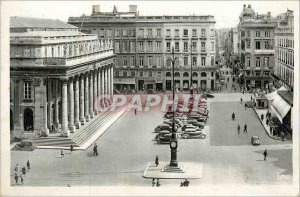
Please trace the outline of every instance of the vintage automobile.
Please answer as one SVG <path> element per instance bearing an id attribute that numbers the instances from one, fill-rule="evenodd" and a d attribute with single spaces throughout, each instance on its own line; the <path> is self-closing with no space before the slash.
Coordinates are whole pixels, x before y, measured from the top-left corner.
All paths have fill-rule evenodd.
<path id="1" fill-rule="evenodd" d="M 206 98 L 214 98 L 214 95 L 210 94 L 211 93 L 207 93 L 205 94 L 204 94 Z"/>
<path id="2" fill-rule="evenodd" d="M 251 140 L 252 145 L 260 145 L 260 141 L 259 136 L 253 136 L 252 135 Z"/>
<path id="3" fill-rule="evenodd" d="M 168 124 L 160 124 L 162 125 L 158 125 L 154 130 L 156 133 L 162 130 L 166 130 L 171 131 L 172 129 L 172 127 Z"/>
<path id="4" fill-rule="evenodd" d="M 156 135 L 154 139 L 154 140 L 158 140 L 160 137 L 163 137 L 167 135 L 171 135 L 171 132 L 167 130 L 163 130 L 158 133 Z"/>
<path id="5" fill-rule="evenodd" d="M 205 132 L 201 131 L 195 131 L 195 129 L 186 129 L 184 133 L 181 134 L 181 137 L 184 139 L 188 139 L 199 138 L 204 139 L 206 136 Z"/>
<path id="6" fill-rule="evenodd" d="M 172 133 L 171 135 L 165 135 L 161 137 L 160 136 L 157 140 L 157 144 L 169 144 L 172 137 Z"/>
<path id="7" fill-rule="evenodd" d="M 194 130 L 199 131 L 202 130 L 198 127 L 192 124 L 184 124 L 182 128 L 181 127 L 182 132 L 184 132 L 188 129 L 196 129 Z"/>
<path id="8" fill-rule="evenodd" d="M 168 124 L 171 128 L 173 124 L 173 121 L 172 121 L 168 119 L 166 120 L 164 120 L 163 124 Z M 180 126 L 180 125 L 176 123 L 176 120 L 175 123 L 175 130 L 177 130 Z"/>
<path id="9" fill-rule="evenodd" d="M 176 117 L 174 119 L 177 126 L 178 124 L 178 127 L 182 127 L 183 125 L 183 123 L 181 119 Z M 169 118 L 171 119 L 164 119 L 164 123 L 168 124 L 171 123 L 172 123 L 173 118 Z"/>

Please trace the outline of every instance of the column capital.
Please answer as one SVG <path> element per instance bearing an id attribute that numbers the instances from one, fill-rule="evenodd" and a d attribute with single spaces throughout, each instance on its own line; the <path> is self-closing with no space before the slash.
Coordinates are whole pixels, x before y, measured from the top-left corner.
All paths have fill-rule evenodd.
<path id="1" fill-rule="evenodd" d="M 67 84 L 69 80 L 67 77 L 65 78 L 60 78 L 61 83 L 63 84 Z"/>

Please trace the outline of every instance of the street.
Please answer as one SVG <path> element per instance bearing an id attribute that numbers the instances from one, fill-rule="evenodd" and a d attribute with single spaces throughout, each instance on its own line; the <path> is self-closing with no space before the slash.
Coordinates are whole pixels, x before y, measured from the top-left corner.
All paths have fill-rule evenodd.
<path id="1" fill-rule="evenodd" d="M 31 169 L 24 178 L 24 185 L 37 186 L 49 185 L 58 186 L 96 185 L 101 186 L 119 186 L 124 185 L 147 186 L 151 187 L 151 180 L 141 177 L 148 163 L 154 161 L 157 154 L 160 161 L 170 161 L 170 150 L 169 145 L 157 145 L 153 140 L 155 135 L 153 131 L 156 126 L 163 122 L 163 113 L 158 105 L 154 110 L 146 112 L 138 112 L 136 116 L 133 111 L 127 112 L 108 129 L 97 141 L 99 156 L 93 156 L 93 145 L 85 151 L 65 152 L 65 156 L 61 159 L 60 150 L 53 150 L 37 149 L 32 152 L 18 151 L 11 151 L 11 184 L 14 185 L 14 168 L 17 162 L 21 168 L 30 159 Z M 244 110 L 244 105 L 240 104 L 239 100 L 242 95 L 244 100 L 249 99 L 250 95 L 238 93 L 230 94 L 218 93 L 214 99 L 208 99 L 210 114 L 206 139 L 179 139 L 178 156 L 178 162 L 198 162 L 203 164 L 203 173 L 201 179 L 191 181 L 191 186 L 203 183 L 244 183 L 255 184 L 268 183 L 273 184 L 292 183 L 292 143 L 276 141 L 268 137 L 252 108 Z M 262 145 L 258 146 L 251 146 L 250 139 L 252 135 L 259 135 Z M 161 186 L 168 185 L 179 185 L 181 180 L 160 180 Z M 248 126 L 248 133 L 237 134 L 237 123 L 240 123 L 242 130 L 245 122 Z M 263 152 L 266 148 L 269 152 L 267 161 L 263 161 Z M 237 118 L 232 122 L 231 115 L 234 111 Z M 281 178 L 283 173 L 287 178 Z"/>

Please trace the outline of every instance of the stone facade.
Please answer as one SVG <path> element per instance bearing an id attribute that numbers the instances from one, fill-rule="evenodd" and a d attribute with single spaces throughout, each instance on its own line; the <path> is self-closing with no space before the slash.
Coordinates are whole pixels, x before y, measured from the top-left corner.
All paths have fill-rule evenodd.
<path id="1" fill-rule="evenodd" d="M 277 86 L 283 86 L 289 90 L 293 91 L 294 79 L 294 18 L 293 11 L 287 9 L 287 12 L 277 16 L 278 21 L 278 25 L 275 31 L 275 63 L 274 78 L 277 82 Z"/>
<path id="2" fill-rule="evenodd" d="M 270 84 L 273 83 L 272 73 L 274 72 L 275 62 L 274 58 L 275 54 L 275 43 L 274 36 L 275 38 L 276 19 L 271 19 L 271 13 L 264 15 L 257 15 L 250 5 L 246 6 L 245 4 L 243 10 L 240 16 L 240 21 L 238 27 L 239 35 L 240 51 L 240 56 L 241 62 L 243 66 L 242 73 L 242 81 L 244 86 L 249 90 L 256 88 L 265 90 L 270 88 Z"/>
<path id="3" fill-rule="evenodd" d="M 114 76 L 114 88 L 121 90 L 135 89 L 136 90 L 146 90 L 151 89 L 164 91 L 169 89 L 169 82 L 168 73 L 171 69 L 171 64 L 169 60 L 173 46 L 175 50 L 175 56 L 179 60 L 175 63 L 176 71 L 180 73 L 178 80 L 180 85 L 179 89 L 189 89 L 191 82 L 190 76 L 191 72 L 191 62 L 193 62 L 192 71 L 194 76 L 193 81 L 195 89 L 213 89 L 215 84 L 215 74 L 216 69 L 215 64 L 215 21 L 213 16 L 139 16 L 135 8 L 133 12 L 119 12 L 115 9 L 112 13 L 98 11 L 90 16 L 72 17 L 69 18 L 69 23 L 78 27 L 82 26 L 82 31 L 92 33 L 97 33 L 100 38 L 109 38 L 114 40 L 114 53 L 116 54 Z"/>
<path id="4" fill-rule="evenodd" d="M 29 28 L 15 26 L 11 26 L 10 43 L 10 58 L 11 62 L 10 67 L 10 99 L 11 129 L 15 137 L 31 137 L 38 134 L 43 134 L 48 135 L 49 132 L 59 132 L 63 136 L 69 136 L 70 132 L 75 132 L 79 127 L 87 122 L 97 113 L 97 109 L 94 103 L 98 101 L 97 98 L 105 93 L 110 96 L 113 94 L 112 82 L 113 78 L 112 74 L 104 76 L 104 72 L 112 73 L 114 56 L 113 51 L 113 42 L 108 39 L 100 39 L 95 35 L 86 34 L 79 32 L 77 27 L 65 28 L 60 26 L 56 26 L 55 20 L 41 19 L 31 19 L 19 17 L 14 17 L 13 20 L 20 21 L 16 24 L 29 24 Z M 31 20 L 38 22 L 36 27 L 34 23 L 30 24 Z M 67 27 L 72 26 L 65 23 Z M 50 22 L 52 25 L 47 26 Z M 64 22 L 59 21 L 60 24 Z"/>

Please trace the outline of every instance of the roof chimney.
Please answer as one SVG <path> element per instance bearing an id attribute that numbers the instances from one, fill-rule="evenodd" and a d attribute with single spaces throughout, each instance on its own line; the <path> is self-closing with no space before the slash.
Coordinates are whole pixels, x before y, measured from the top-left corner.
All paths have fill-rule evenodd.
<path id="1" fill-rule="evenodd" d="M 248 8 L 251 8 L 251 4 L 248 4 Z"/>
<path id="2" fill-rule="evenodd" d="M 129 5 L 129 12 L 135 12 L 136 14 L 137 10 L 137 5 Z"/>
<path id="3" fill-rule="evenodd" d="M 243 12 L 246 8 L 246 4 L 244 4 L 243 7 Z"/>
<path id="4" fill-rule="evenodd" d="M 93 15 L 95 13 L 100 13 L 100 5 L 93 5 L 92 7 L 92 11 Z"/>

